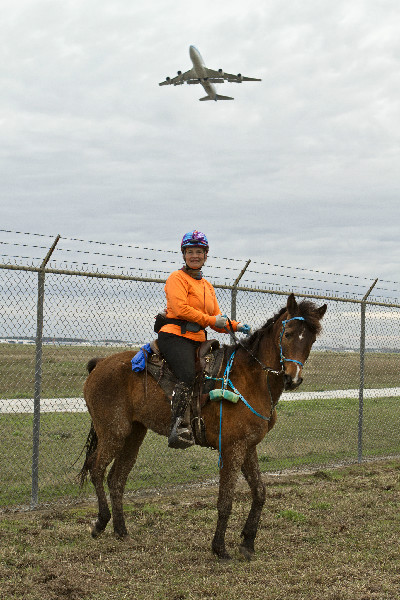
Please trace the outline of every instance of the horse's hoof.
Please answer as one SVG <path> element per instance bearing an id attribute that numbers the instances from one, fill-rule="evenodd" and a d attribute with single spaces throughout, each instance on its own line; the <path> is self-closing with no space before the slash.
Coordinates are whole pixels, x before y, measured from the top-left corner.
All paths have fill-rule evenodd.
<path id="1" fill-rule="evenodd" d="M 232 562 L 232 557 L 227 553 L 223 556 L 219 556 L 218 559 L 219 563 L 222 564 L 228 564 Z"/>
<path id="2" fill-rule="evenodd" d="M 213 551 L 214 555 L 218 558 L 219 562 L 221 562 L 222 563 L 231 561 L 232 559 L 231 555 L 225 550 L 219 550 L 213 549 Z"/>
<path id="3" fill-rule="evenodd" d="M 242 545 L 239 547 L 239 551 L 242 556 L 245 560 L 249 561 L 253 558 L 254 554 L 254 550 L 250 549 L 249 548 Z"/>
<path id="4" fill-rule="evenodd" d="M 132 541 L 130 536 L 128 533 L 120 534 L 116 532 L 114 532 L 114 536 L 116 539 L 125 543 L 128 543 Z"/>
<path id="5" fill-rule="evenodd" d="M 93 522 L 91 528 L 90 526 L 90 530 L 92 538 L 95 538 L 99 537 L 99 536 L 102 532 L 103 534 L 104 528 L 100 529 L 97 524 L 97 522 Z"/>

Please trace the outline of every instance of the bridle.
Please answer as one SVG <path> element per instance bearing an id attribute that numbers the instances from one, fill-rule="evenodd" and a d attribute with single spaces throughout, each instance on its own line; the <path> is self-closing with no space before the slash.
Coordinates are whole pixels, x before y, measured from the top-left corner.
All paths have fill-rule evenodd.
<path id="1" fill-rule="evenodd" d="M 302 367 L 305 365 L 302 362 L 295 359 L 290 359 L 285 357 L 283 353 L 282 342 L 283 337 L 285 330 L 286 324 L 291 321 L 296 320 L 303 321 L 307 320 L 303 317 L 294 317 L 282 321 L 282 329 L 280 334 L 279 343 L 280 360 L 281 368 L 279 371 L 270 367 L 266 365 L 250 350 L 237 338 L 234 332 L 231 320 L 227 318 L 231 335 L 236 343 L 242 347 L 261 367 L 264 371 L 272 373 L 278 375 L 284 373 L 284 362 L 293 362 L 300 365 Z"/>
<path id="2" fill-rule="evenodd" d="M 282 367 L 284 362 L 292 362 L 298 364 L 302 367 L 305 365 L 300 361 L 293 359 L 289 359 L 285 357 L 284 357 L 283 353 L 282 344 L 282 340 L 285 329 L 286 323 L 295 320 L 305 321 L 305 318 L 301 317 L 292 317 L 292 318 L 285 320 L 282 321 L 282 330 L 280 336 L 279 348 L 280 350 L 280 360 Z"/>

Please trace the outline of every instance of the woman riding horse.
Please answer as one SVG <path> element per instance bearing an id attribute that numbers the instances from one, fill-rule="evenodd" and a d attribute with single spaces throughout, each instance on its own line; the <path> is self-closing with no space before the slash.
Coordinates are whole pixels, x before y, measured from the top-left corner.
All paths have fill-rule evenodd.
<path id="1" fill-rule="evenodd" d="M 247 559 L 252 558 L 260 516 L 266 497 L 266 487 L 262 477 L 257 455 L 257 446 L 274 425 L 277 417 L 276 407 L 283 390 L 293 390 L 301 384 L 303 366 L 321 329 L 321 321 L 328 305 L 318 307 L 307 299 L 298 303 L 291 293 L 284 307 L 243 342 L 235 346 L 229 346 L 230 354 L 223 362 L 224 376 L 223 381 L 241 398 L 235 405 L 223 398 L 218 402 L 206 402 L 201 411 L 208 446 L 219 450 L 220 456 L 219 490 L 217 503 L 218 517 L 211 550 L 221 559 L 229 558 L 225 543 L 225 534 L 231 512 L 235 485 L 241 471 L 249 486 L 252 498 L 251 508 L 241 533 L 240 553 Z M 128 535 L 123 511 L 123 496 L 127 478 L 135 463 L 139 450 L 148 430 L 167 437 L 170 431 L 171 407 L 167 396 L 154 378 L 146 378 L 146 374 L 133 372 L 131 362 L 134 354 L 131 350 L 100 359 L 92 359 L 88 364 L 89 375 L 84 385 L 84 396 L 92 421 L 86 445 L 86 457 L 80 474 L 82 483 L 89 472 L 98 498 L 98 515 L 91 531 L 93 537 L 100 535 L 105 529 L 112 515 L 114 531 L 118 538 L 127 539 Z M 184 317 L 183 321 L 193 323 L 193 315 L 203 315 L 199 322 L 203 328 L 209 324 L 218 330 L 219 309 L 216 303 L 214 310 L 206 304 L 204 312 L 189 304 L 189 313 L 175 312 L 169 303 L 169 315 Z M 203 285 L 212 298 L 212 287 L 182 271 L 180 275 L 187 289 L 197 284 Z M 104 486 L 105 469 L 112 463 L 107 478 L 112 510 L 111 514 Z M 179 326 L 172 334 L 168 326 L 164 332 L 178 339 L 197 341 L 180 334 Z M 187 259 L 188 267 L 198 271 L 206 256 L 205 252 L 196 263 Z M 306 426 L 299 421 L 299 427 Z M 199 332 L 204 337 L 204 329 Z"/>
<path id="2" fill-rule="evenodd" d="M 181 244 L 181 249 L 185 265 L 179 270 L 175 271 L 168 277 L 165 287 L 167 304 L 165 324 L 160 329 L 158 335 L 158 347 L 178 381 L 173 392 L 172 401 L 171 428 L 167 444 L 173 448 L 185 448 L 195 444 L 189 421 L 185 422 L 185 414 L 191 398 L 195 376 L 195 354 L 198 347 L 206 338 L 205 328 L 209 326 L 217 332 L 227 333 L 227 317 L 221 315 L 214 289 L 210 282 L 203 278 L 201 270 L 207 259 L 209 247 L 206 236 L 199 231 L 195 230 L 184 234 Z M 250 334 L 250 326 L 232 320 L 232 330 Z"/>

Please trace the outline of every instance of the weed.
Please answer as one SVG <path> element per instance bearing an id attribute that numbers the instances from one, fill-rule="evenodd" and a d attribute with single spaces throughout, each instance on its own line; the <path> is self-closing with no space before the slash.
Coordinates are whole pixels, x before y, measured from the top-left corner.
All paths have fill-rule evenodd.
<path id="1" fill-rule="evenodd" d="M 277 515 L 278 518 L 280 518 L 297 523 L 301 523 L 306 521 L 307 517 L 304 515 L 292 509 L 284 509 L 286 510 L 281 510 Z"/>

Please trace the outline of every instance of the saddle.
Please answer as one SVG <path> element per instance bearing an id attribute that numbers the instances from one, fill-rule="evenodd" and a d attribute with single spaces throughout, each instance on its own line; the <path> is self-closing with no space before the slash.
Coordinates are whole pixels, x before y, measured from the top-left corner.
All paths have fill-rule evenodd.
<path id="1" fill-rule="evenodd" d="M 190 417 L 194 436 L 197 444 L 203 446 L 208 446 L 205 434 L 205 426 L 201 415 L 201 411 L 204 406 L 209 400 L 209 392 L 215 388 L 218 382 L 205 378 L 208 377 L 220 377 L 220 374 L 227 347 L 220 348 L 219 340 L 205 340 L 198 348 L 196 354 L 196 377 L 190 407 Z M 170 369 L 166 361 L 161 354 L 156 339 L 149 343 L 153 354 L 149 355 L 146 361 L 146 371 L 156 380 L 170 401 L 175 386 L 178 381 Z"/>

